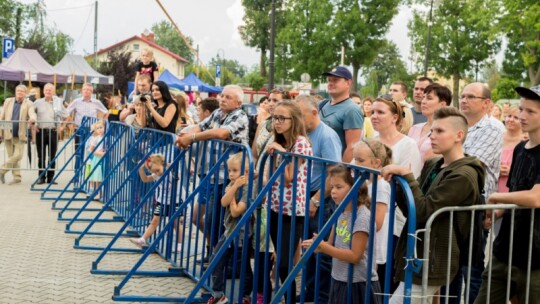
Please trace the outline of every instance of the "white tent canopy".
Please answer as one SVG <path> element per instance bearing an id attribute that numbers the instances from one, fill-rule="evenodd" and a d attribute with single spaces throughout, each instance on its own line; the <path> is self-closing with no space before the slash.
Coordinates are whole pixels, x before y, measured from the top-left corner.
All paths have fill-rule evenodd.
<path id="1" fill-rule="evenodd" d="M 23 71 L 25 75 L 25 81 L 49 82 L 66 83 L 69 76 L 58 71 L 45 61 L 37 51 L 38 50 L 18 48 L 2 65 L 13 69 Z"/>
<path id="2" fill-rule="evenodd" d="M 94 70 L 86 61 L 81 55 L 66 54 L 58 64 L 53 67 L 61 73 L 66 75 L 70 75 L 68 82 L 81 83 L 87 82 L 94 84 L 99 84 L 114 85 L 114 76 L 109 76 L 103 75 Z"/>

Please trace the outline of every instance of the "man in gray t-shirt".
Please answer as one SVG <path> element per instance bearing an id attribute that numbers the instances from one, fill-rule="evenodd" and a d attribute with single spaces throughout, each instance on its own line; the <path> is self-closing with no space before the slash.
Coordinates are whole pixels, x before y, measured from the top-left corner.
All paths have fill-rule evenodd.
<path id="1" fill-rule="evenodd" d="M 352 73 L 345 67 L 339 66 L 321 75 L 327 76 L 328 86 L 328 92 L 331 98 L 321 101 L 319 108 L 320 110 L 319 115 L 322 121 L 336 131 L 342 144 L 342 162 L 349 163 L 352 159 L 352 146 L 361 139 L 363 123 L 363 115 L 361 109 L 349 97 L 352 84 Z"/>

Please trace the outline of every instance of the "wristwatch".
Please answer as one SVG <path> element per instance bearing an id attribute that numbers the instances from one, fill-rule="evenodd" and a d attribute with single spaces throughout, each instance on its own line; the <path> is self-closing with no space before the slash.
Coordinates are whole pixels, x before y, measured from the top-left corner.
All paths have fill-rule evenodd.
<path id="1" fill-rule="evenodd" d="M 318 208 L 320 205 L 320 201 L 313 198 L 312 197 L 310 201 L 313 203 L 314 206 Z"/>

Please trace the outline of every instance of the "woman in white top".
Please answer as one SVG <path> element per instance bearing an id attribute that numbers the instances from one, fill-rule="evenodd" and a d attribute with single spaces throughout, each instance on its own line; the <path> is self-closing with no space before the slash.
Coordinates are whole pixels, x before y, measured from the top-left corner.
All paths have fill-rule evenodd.
<path id="1" fill-rule="evenodd" d="M 373 127 L 379 134 L 379 140 L 392 149 L 392 163 L 404 166 L 409 166 L 415 176 L 419 176 L 421 169 L 421 159 L 419 150 L 415 141 L 400 132 L 401 124 L 403 120 L 404 114 L 400 105 L 391 100 L 390 95 L 388 99 L 382 97 L 376 98 L 372 105 L 372 111 L 371 120 Z M 393 232 L 394 236 L 394 249 L 405 223 L 406 219 L 399 209 L 395 207 L 395 220 Z M 392 286 L 392 291 L 398 286 Z"/>

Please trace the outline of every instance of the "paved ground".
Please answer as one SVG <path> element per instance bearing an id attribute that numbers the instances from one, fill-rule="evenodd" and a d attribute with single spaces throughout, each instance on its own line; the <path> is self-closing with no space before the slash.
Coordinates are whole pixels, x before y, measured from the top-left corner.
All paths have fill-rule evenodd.
<path id="1" fill-rule="evenodd" d="M 0 184 L 0 226 L 3 230 L 0 234 L 0 303 L 112 303 L 113 288 L 125 277 L 123 276 L 90 275 L 91 264 L 98 257 L 99 251 L 77 250 L 73 248 L 75 235 L 64 234 L 65 222 L 57 222 L 57 211 L 51 210 L 51 201 L 40 200 L 40 192 L 33 192 L 29 190 L 36 173 L 28 171 L 23 173 L 23 183 L 16 185 Z M 145 277 L 132 279 L 123 290 L 123 294 L 184 295 L 192 289 L 194 283 L 184 278 L 152 278 Z M 108 269 L 129 269 L 139 258 L 140 254 L 113 253 L 107 257 L 101 265 Z M 170 265 L 156 255 L 152 255 L 143 266 L 144 269 L 166 269 Z M 99 238 L 88 238 L 87 242 L 107 244 L 107 239 Z M 117 229 L 119 224 L 105 224 L 110 229 Z M 6 176 L 7 183 L 12 179 L 9 172 Z M 126 246 L 131 244 L 126 240 L 122 240 Z M 62 179 L 59 184 L 66 183 L 66 179 Z"/>

